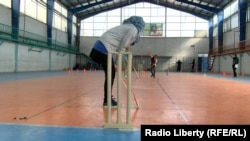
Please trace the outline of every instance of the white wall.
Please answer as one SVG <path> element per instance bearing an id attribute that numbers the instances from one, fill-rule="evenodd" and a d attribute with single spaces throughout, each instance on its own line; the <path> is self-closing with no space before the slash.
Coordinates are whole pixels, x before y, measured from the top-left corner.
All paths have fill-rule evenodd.
<path id="1" fill-rule="evenodd" d="M 0 19 L 0 23 L 11 26 L 11 17 L 10 19 L 11 15 L 11 9 L 7 7 L 0 5 L 0 12 L 1 14 Z"/>
<path id="2" fill-rule="evenodd" d="M 249 65 L 250 56 L 249 51 L 248 53 L 244 53 L 239 56 L 240 60 L 239 65 L 239 69 L 238 70 L 240 74 L 243 73 L 245 74 L 243 75 L 250 75 L 250 63 Z"/>
<path id="3" fill-rule="evenodd" d="M 50 49 L 44 49 L 37 47 L 19 44 L 3 41 L 0 40 L 0 72 L 12 72 L 39 71 L 58 70 L 62 70 L 65 68 L 73 68 L 76 63 L 76 55 L 72 54 L 49 50 Z M 27 16 L 20 15 L 19 28 L 26 31 L 42 36 L 46 38 L 47 36 L 47 25 L 41 22 Z M 0 18 L 0 23 L 11 26 L 11 9 L 5 7 L 0 5 L 0 11 L 1 15 Z M 52 39 L 57 41 L 63 43 L 67 44 L 67 33 L 53 29 L 52 34 Z"/>
<path id="4" fill-rule="evenodd" d="M 148 55 L 149 53 L 153 54 L 157 54 L 159 56 L 173 56 L 178 58 L 187 57 L 193 57 L 194 55 L 194 48 L 191 47 L 191 45 L 195 45 L 195 55 L 196 57 L 198 53 L 208 53 L 208 38 L 148 38 L 144 38 L 142 37 L 140 41 L 140 42 L 133 46 L 131 46 L 131 50 L 134 55 Z M 88 56 L 95 42 L 99 38 L 95 37 L 81 37 L 80 50 L 82 52 L 86 54 Z"/>
<path id="5" fill-rule="evenodd" d="M 21 30 L 25 30 L 23 31 L 29 32 L 45 37 L 47 37 L 47 26 L 43 23 L 32 18 L 28 16 L 25 16 L 21 14 L 20 16 L 19 23 L 19 29 Z"/>
<path id="6" fill-rule="evenodd" d="M 249 40 L 250 38 L 250 23 L 247 23 L 246 27 L 247 25 L 246 30 L 246 39 Z"/>
<path id="7" fill-rule="evenodd" d="M 15 68 L 15 45 L 10 43 L 4 42 L 3 41 L 0 47 L 0 72 L 14 72 Z"/>
<path id="8" fill-rule="evenodd" d="M 54 41 L 62 43 L 67 44 L 68 40 L 67 38 L 67 34 L 64 32 L 60 30 L 54 28 L 52 31 L 52 38 Z"/>
<path id="9" fill-rule="evenodd" d="M 229 55 L 217 56 L 215 59 L 213 70 L 218 73 L 224 73 L 224 72 L 228 75 L 232 75 L 233 72 L 232 67 L 232 60 L 233 54 Z M 246 53 L 238 53 L 237 55 L 239 58 L 239 66 L 237 70 L 236 71 L 238 75 L 250 75 L 250 67 L 249 63 L 250 57 L 250 53 L 248 52 L 244 52 Z M 223 45 L 233 47 L 234 43 L 238 43 L 239 41 L 239 30 L 240 29 L 236 28 L 232 30 L 224 33 L 223 41 Z M 246 40 L 250 40 L 250 31 L 249 26 L 250 28 L 250 23 L 247 23 L 246 38 Z M 231 45 L 233 46 L 230 46 Z"/>
<path id="10" fill-rule="evenodd" d="M 47 49 L 42 49 L 40 48 L 23 45 L 6 42 L 3 42 L 1 46 L 0 47 L 0 72 L 16 72 L 39 71 L 60 70 L 62 70 L 66 68 L 73 68 L 75 64 L 76 60 L 76 55 L 65 53 L 60 52 L 56 51 L 52 51 Z M 51 58 L 49 56 L 51 51 Z"/>
<path id="11" fill-rule="evenodd" d="M 214 67 L 214 72 L 220 73 L 224 73 L 224 72 L 228 75 L 232 75 L 233 71 L 232 69 L 232 65 L 233 59 L 232 60 L 233 55 L 225 55 L 223 56 L 219 56 L 215 58 Z M 239 59 L 239 63 L 238 67 L 236 71 L 239 76 L 244 75 L 250 75 L 250 67 L 249 63 L 250 57 L 249 51 L 248 53 L 244 52 L 246 53 L 237 54 L 237 55 Z"/>
<path id="12" fill-rule="evenodd" d="M 160 71 L 165 70 L 170 67 L 170 68 L 174 68 L 173 70 L 177 70 L 175 69 L 176 63 L 179 58 L 183 63 L 184 71 L 190 71 L 190 65 L 192 58 L 196 57 L 197 59 L 198 54 L 202 54 L 206 53 L 207 55 L 209 49 L 208 44 L 208 38 L 151 38 L 141 37 L 140 42 L 133 46 L 131 46 L 131 50 L 134 56 L 138 55 L 147 56 L 148 56 L 150 52 L 152 54 L 157 54 L 160 58 L 160 56 L 169 57 L 170 59 L 166 62 L 163 63 Z M 95 42 L 99 38 L 95 37 L 81 37 L 80 50 L 82 52 L 87 55 L 89 55 L 92 48 Z M 195 48 L 191 47 L 191 45 L 195 45 Z"/>
<path id="13" fill-rule="evenodd" d="M 75 66 L 76 62 L 76 55 L 74 55 L 66 53 L 55 51 L 53 52 L 52 53 L 52 60 L 54 60 L 50 63 L 52 63 L 52 70 L 59 70 L 63 68 L 71 68 L 71 69 Z"/>
<path id="14" fill-rule="evenodd" d="M 19 45 L 18 46 L 18 71 L 22 71 L 20 72 L 27 71 L 42 71 L 49 70 L 49 58 L 48 54 L 49 50 L 41 50 L 41 48 L 33 48 L 29 46 Z M 37 52 L 40 51 L 42 52 Z"/>

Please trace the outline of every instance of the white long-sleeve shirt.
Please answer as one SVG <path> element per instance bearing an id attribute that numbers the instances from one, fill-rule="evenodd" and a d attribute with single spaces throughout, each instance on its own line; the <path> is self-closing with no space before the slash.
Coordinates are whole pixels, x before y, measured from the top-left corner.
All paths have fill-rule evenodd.
<path id="1" fill-rule="evenodd" d="M 114 27 L 107 31 L 100 37 L 100 41 L 103 43 L 106 48 L 108 52 L 114 52 L 119 51 L 117 52 L 123 51 L 128 47 L 134 42 L 135 42 L 138 32 L 136 28 L 133 24 L 122 24 L 122 25 Z"/>

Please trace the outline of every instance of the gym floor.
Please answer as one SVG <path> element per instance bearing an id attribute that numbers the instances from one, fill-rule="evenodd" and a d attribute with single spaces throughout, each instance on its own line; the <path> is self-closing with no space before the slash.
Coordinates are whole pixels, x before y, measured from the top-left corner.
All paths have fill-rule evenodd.
<path id="1" fill-rule="evenodd" d="M 47 72 L 11 73 L 0 73 L 0 138 L 4 141 L 53 141 L 57 140 L 64 141 L 82 140 L 109 141 L 140 141 L 140 124 L 180 124 L 184 125 L 199 124 L 250 124 L 250 78 L 246 76 L 241 76 L 234 78 L 230 75 L 223 74 L 195 73 L 186 73 L 182 72 L 178 73 L 171 72 L 167 74 L 162 72 L 156 72 L 156 78 L 151 78 L 149 72 L 142 73 L 138 78 L 134 71 L 132 74 L 132 95 L 133 93 L 131 115 L 133 126 L 133 130 L 108 129 L 102 127 L 106 119 L 106 109 L 102 107 L 103 97 L 103 89 L 104 75 L 103 71 L 79 71 L 69 72 L 65 71 Z M 116 109 L 112 109 L 112 116 L 116 116 Z M 122 103 L 122 113 L 125 113 L 125 105 Z M 113 92 L 116 93 L 116 84 L 114 84 Z M 127 90 L 123 84 L 123 91 Z"/>

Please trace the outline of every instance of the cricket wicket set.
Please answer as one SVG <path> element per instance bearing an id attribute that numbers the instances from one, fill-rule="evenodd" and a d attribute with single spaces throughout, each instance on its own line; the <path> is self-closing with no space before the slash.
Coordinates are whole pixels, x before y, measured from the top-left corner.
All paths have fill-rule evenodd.
<path id="1" fill-rule="evenodd" d="M 109 52 L 108 55 L 108 66 L 107 70 L 108 72 L 107 79 L 108 77 L 107 84 L 108 89 L 107 87 L 108 92 L 107 99 L 107 117 L 105 122 L 103 126 L 105 128 L 115 128 L 128 129 L 132 129 L 133 127 L 133 125 L 131 121 L 131 80 L 132 60 L 132 56 L 131 52 Z M 112 121 L 111 108 L 112 108 L 111 103 L 111 93 L 112 89 L 111 84 L 111 79 L 112 73 L 111 69 L 112 65 L 112 56 L 115 55 L 118 57 L 117 60 L 118 64 L 117 65 L 117 109 L 116 122 Z M 121 90 L 123 81 L 122 70 L 122 59 L 123 55 L 127 55 L 128 56 L 127 65 L 127 69 L 125 69 L 127 75 L 126 78 L 127 79 L 126 84 L 127 94 L 127 98 L 126 103 L 127 101 L 126 108 L 126 121 L 122 121 L 121 112 L 122 105 L 121 104 Z"/>

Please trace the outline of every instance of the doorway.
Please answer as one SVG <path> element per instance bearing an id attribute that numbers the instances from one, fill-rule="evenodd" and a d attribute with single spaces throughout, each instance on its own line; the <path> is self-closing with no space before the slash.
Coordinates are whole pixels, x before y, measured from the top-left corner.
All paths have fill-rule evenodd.
<path id="1" fill-rule="evenodd" d="M 198 72 L 207 72 L 208 70 L 208 54 L 198 54 Z"/>

